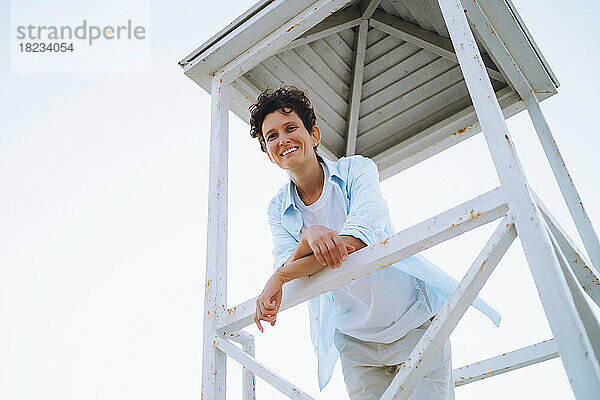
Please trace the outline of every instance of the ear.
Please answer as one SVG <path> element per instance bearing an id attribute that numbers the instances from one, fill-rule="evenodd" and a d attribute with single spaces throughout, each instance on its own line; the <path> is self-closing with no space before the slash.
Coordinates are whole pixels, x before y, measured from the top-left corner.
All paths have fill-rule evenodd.
<path id="1" fill-rule="evenodd" d="M 320 130 L 316 125 L 312 128 L 311 135 L 311 136 L 313 140 L 313 148 L 319 144 L 321 139 L 321 135 Z"/>

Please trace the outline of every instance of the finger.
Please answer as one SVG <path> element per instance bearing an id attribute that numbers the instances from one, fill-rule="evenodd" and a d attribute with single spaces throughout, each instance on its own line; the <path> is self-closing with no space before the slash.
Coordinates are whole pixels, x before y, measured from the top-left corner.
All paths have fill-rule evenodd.
<path id="1" fill-rule="evenodd" d="M 326 260 L 322 250 L 321 247 L 317 247 L 317 250 L 314 252 L 315 256 L 319 262 L 319 263 L 323 265 L 327 265 L 327 260 Z"/>
<path id="2" fill-rule="evenodd" d="M 339 258 L 341 265 L 341 262 L 346 260 L 348 256 L 346 249 L 345 244 L 342 239 L 338 236 L 334 236 L 333 240 L 336 246 L 336 252 Z"/>
<path id="3" fill-rule="evenodd" d="M 332 268 L 334 268 L 333 260 L 331 256 L 330 252 L 325 243 L 323 243 L 320 248 L 321 248 L 323 257 L 325 261 L 325 265 L 327 265 L 331 267 Z"/>
<path id="4" fill-rule="evenodd" d="M 257 313 L 257 318 L 264 321 L 269 322 L 273 322 L 271 321 L 275 318 L 275 314 L 274 316 L 271 310 L 267 312 L 261 302 L 259 309 Z"/>
<path id="5" fill-rule="evenodd" d="M 261 333 L 265 332 L 264 331 L 262 326 L 260 322 L 260 320 L 257 315 L 258 314 L 255 314 L 254 321 L 258 328 Z"/>
<path id="6" fill-rule="evenodd" d="M 353 252 L 357 249 L 353 246 L 348 244 L 346 244 L 346 250 L 349 252 Z"/>
<path id="7" fill-rule="evenodd" d="M 341 264 L 340 265 L 341 262 L 340 257 L 336 248 L 335 241 L 334 243 L 333 239 L 328 239 L 330 240 L 326 242 L 326 244 L 328 251 L 329 258 L 327 259 L 330 259 L 332 263 L 329 265 L 334 268 L 339 268 Z"/>
<path id="8" fill-rule="evenodd" d="M 347 247 L 344 241 L 343 241 L 339 236 L 334 239 L 335 241 L 341 256 L 341 260 L 343 261 L 347 260 L 349 254 L 348 253 Z"/>
<path id="9" fill-rule="evenodd" d="M 264 319 L 261 317 L 266 316 L 271 314 L 271 311 L 266 309 L 263 300 L 261 299 L 259 303 L 259 319 Z"/>
<path id="10" fill-rule="evenodd" d="M 264 315 L 260 315 L 259 318 L 261 320 L 271 323 L 276 319 L 276 315 L 269 315 L 271 316 Z"/>

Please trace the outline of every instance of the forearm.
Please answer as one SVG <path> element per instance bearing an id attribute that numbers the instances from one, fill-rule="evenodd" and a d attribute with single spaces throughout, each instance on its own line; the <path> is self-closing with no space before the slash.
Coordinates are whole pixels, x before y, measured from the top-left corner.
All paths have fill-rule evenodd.
<path id="1" fill-rule="evenodd" d="M 298 245 L 294 253 L 283 266 L 277 269 L 276 273 L 284 283 L 299 278 L 312 275 L 326 267 L 319 262 L 306 242 L 303 238 Z M 340 236 L 345 243 L 354 247 L 356 251 L 366 246 L 361 240 L 351 236 L 342 235 Z M 350 250 L 349 254 L 353 252 Z"/>
<path id="2" fill-rule="evenodd" d="M 281 280 L 284 283 L 303 277 L 313 275 L 326 267 L 319 262 L 314 254 L 310 254 L 293 261 L 286 262 L 282 267 L 278 268 L 275 272 Z"/>
<path id="3" fill-rule="evenodd" d="M 285 264 L 287 264 L 290 262 L 296 261 L 306 256 L 313 254 L 313 252 L 305 238 L 303 234 L 301 238 L 301 239 L 292 255 Z"/>

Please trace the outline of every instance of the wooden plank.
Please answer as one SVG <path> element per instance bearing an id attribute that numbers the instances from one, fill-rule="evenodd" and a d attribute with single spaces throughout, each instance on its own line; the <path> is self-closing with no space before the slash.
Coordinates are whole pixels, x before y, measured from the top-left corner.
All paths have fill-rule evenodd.
<path id="1" fill-rule="evenodd" d="M 228 117 L 229 109 L 228 86 L 219 75 L 212 78 L 210 149 L 208 203 L 207 242 L 205 276 L 205 286 L 203 328 L 202 368 L 202 394 L 208 398 L 219 400 L 225 400 L 226 382 L 226 355 L 214 347 L 214 336 L 215 328 L 227 304 L 227 266 L 228 184 L 229 130 Z"/>
<path id="2" fill-rule="evenodd" d="M 419 26 L 424 29 L 430 31 L 435 31 L 435 29 L 424 10 L 426 0 L 403 0 L 404 5 L 409 11 L 416 21 Z"/>
<path id="3" fill-rule="evenodd" d="M 321 98 L 326 99 L 328 103 L 338 114 L 343 115 L 347 112 L 348 104 L 345 99 L 335 92 L 327 82 L 308 64 L 296 54 L 294 50 L 290 50 L 290 51 L 278 54 L 274 57 L 282 62 L 305 82 L 313 89 L 318 88 L 319 92 L 318 94 Z"/>
<path id="4" fill-rule="evenodd" d="M 262 89 L 257 86 L 247 75 L 243 76 L 240 76 L 234 83 L 238 85 L 242 88 L 242 92 L 255 98 L 262 92 Z"/>
<path id="5" fill-rule="evenodd" d="M 349 7 L 330 16 L 316 26 L 312 28 L 298 38 L 294 40 L 282 49 L 283 52 L 315 41 L 339 32 L 343 30 L 346 30 L 358 25 L 361 20 L 361 15 L 359 7 Z"/>
<path id="6" fill-rule="evenodd" d="M 227 334 L 227 339 L 233 341 L 242 345 L 242 350 L 251 357 L 255 357 L 255 341 L 254 336 L 242 330 L 238 331 Z M 256 393 L 255 376 L 254 372 L 243 366 L 242 369 L 242 400 L 256 400 Z"/>
<path id="7" fill-rule="evenodd" d="M 296 48 L 295 50 L 296 54 L 318 74 L 322 79 L 326 81 L 329 85 L 342 99 L 346 99 L 349 97 L 350 89 L 347 81 L 343 81 L 329 63 L 324 60 L 319 53 L 315 52 L 310 46 L 305 45 Z"/>
<path id="8" fill-rule="evenodd" d="M 500 65 L 502 65 L 511 82 L 524 100 L 537 134 L 566 203 L 587 251 L 590 256 L 593 265 L 600 266 L 600 242 L 584 207 L 580 196 L 568 171 L 560 153 L 551 131 L 539 106 L 538 101 L 529 82 L 513 57 L 493 29 L 492 24 L 477 4 L 466 1 L 466 7 L 476 27 L 482 31 L 482 38 L 491 48 L 495 49 L 495 53 Z"/>
<path id="9" fill-rule="evenodd" d="M 429 51 L 439 55 L 452 61 L 458 62 L 452 43 L 449 39 L 432 32 L 423 29 L 416 25 L 408 23 L 399 18 L 384 13 L 377 10 L 371 20 L 371 25 L 376 28 Z M 489 58 L 484 56 L 483 59 L 490 77 L 505 83 L 504 76 L 498 71 Z"/>
<path id="10" fill-rule="evenodd" d="M 549 228 L 551 233 L 556 240 L 562 251 L 566 257 L 579 283 L 582 288 L 599 307 L 600 305 L 600 275 L 596 269 L 585 256 L 585 255 L 578 247 L 554 217 L 550 211 L 536 194 L 534 193 L 535 200 Z"/>
<path id="11" fill-rule="evenodd" d="M 427 65 L 438 58 L 440 57 L 425 50 L 421 50 L 416 53 L 399 62 L 387 70 L 370 80 L 363 82 L 363 101 L 364 101 L 387 87 L 391 84 L 403 78 L 414 71 L 419 69 Z"/>
<path id="12" fill-rule="evenodd" d="M 369 28 L 367 36 L 367 48 L 372 46 L 374 45 L 385 38 L 389 36 L 389 35 L 381 31 L 371 28 Z"/>
<path id="13" fill-rule="evenodd" d="M 455 387 L 461 386 L 512 371 L 559 357 L 557 345 L 553 338 L 517 350 L 512 351 L 487 359 L 464 366 L 453 370 L 453 379 Z"/>
<path id="14" fill-rule="evenodd" d="M 384 55 L 395 48 L 399 46 L 405 42 L 393 36 L 384 33 L 375 29 L 371 29 L 368 34 L 371 35 L 371 32 L 378 32 L 384 37 L 380 40 L 375 43 L 371 44 L 367 43 L 367 47 L 365 59 L 365 64 L 368 64 L 372 62 L 376 59 Z"/>
<path id="15" fill-rule="evenodd" d="M 354 47 L 354 37 L 356 32 L 356 28 L 352 29 L 348 29 L 337 33 L 338 36 L 343 40 L 350 50 L 351 51 L 353 52 Z"/>
<path id="16" fill-rule="evenodd" d="M 448 148 L 481 132 L 480 126 L 474 111 L 474 107 L 471 105 L 441 121 L 423 130 L 398 144 L 391 146 L 371 157 L 377 163 L 381 180 L 386 179 L 431 157 Z M 523 110 L 524 106 L 518 95 L 509 88 L 506 87 L 496 93 L 504 115 L 507 118 Z"/>
<path id="17" fill-rule="evenodd" d="M 215 340 L 216 346 L 222 351 L 271 385 L 289 398 L 295 400 L 316 400 L 300 389 L 283 378 L 259 362 L 252 356 L 241 350 L 227 340 L 217 337 Z"/>
<path id="18" fill-rule="evenodd" d="M 594 354 L 589 356 L 594 356 L 600 365 L 600 321 L 592 309 L 588 300 L 566 258 L 554 236 L 548 231 L 553 244 L 555 252 L 558 257 L 562 270 L 566 280 L 579 317 L 584 327 L 586 335 L 591 345 Z"/>
<path id="19" fill-rule="evenodd" d="M 600 268 L 600 242 L 578 192 L 567 168 L 564 160 L 553 137 L 552 133 L 539 105 L 538 101 L 533 94 L 524 100 L 526 106 L 545 154 L 550 166 L 577 230 L 582 240 L 591 262 L 595 267 Z"/>
<path id="20" fill-rule="evenodd" d="M 388 14 L 392 15 L 397 16 L 402 19 L 413 24 L 418 24 L 418 22 L 403 2 L 402 0 L 391 0 L 389 1 L 394 12 Z"/>
<path id="21" fill-rule="evenodd" d="M 416 106 L 422 102 L 434 97 L 443 92 L 457 83 L 463 80 L 460 68 L 456 66 L 429 80 L 424 79 L 413 82 L 410 75 L 403 80 L 407 80 L 405 87 L 407 89 L 399 94 L 396 98 L 383 106 L 376 109 L 372 112 L 361 117 L 359 125 L 359 131 L 361 135 L 366 134 L 370 135 L 376 131 L 378 126 L 383 125 L 405 111 Z M 450 103 L 452 99 L 441 99 L 436 104 L 444 105 Z M 465 91 L 461 97 L 467 94 L 465 86 Z"/>
<path id="22" fill-rule="evenodd" d="M 409 126 L 416 120 L 430 114 L 435 110 L 439 109 L 452 102 L 463 97 L 468 93 L 460 72 L 457 66 L 443 75 L 453 78 L 451 82 L 445 81 L 443 77 L 437 78 L 406 94 L 395 103 L 399 108 L 389 112 L 389 115 L 381 116 L 382 121 L 373 126 L 371 122 L 373 118 L 359 120 L 359 127 L 358 148 L 362 149 L 368 147 L 393 134 L 401 131 L 403 127 Z"/>
<path id="23" fill-rule="evenodd" d="M 359 110 L 361 99 L 361 91 L 363 79 L 364 65 L 366 46 L 368 27 L 368 20 L 362 20 L 359 26 L 354 46 L 355 52 L 353 70 L 353 75 L 351 85 L 351 93 L 347 118 L 346 143 L 346 147 L 345 152 L 346 156 L 354 155 L 356 150 L 356 141 L 358 128 Z"/>
<path id="24" fill-rule="evenodd" d="M 510 203 L 510 212 L 513 217 L 539 296 L 553 334 L 558 344 L 559 352 L 575 396 L 579 399 L 596 399 L 600 389 L 600 364 L 596 358 L 585 328 L 556 254 L 542 217 L 535 204 L 505 121 L 496 98 L 480 54 L 471 31 L 462 5 L 459 0 L 439 0 L 440 7 L 456 50 L 475 109 L 500 181 Z"/>
<path id="25" fill-rule="evenodd" d="M 364 73 L 364 80 L 367 82 L 403 60 L 420 51 L 420 48 L 412 44 L 405 42 L 391 51 L 378 58 L 365 66 Z"/>
<path id="26" fill-rule="evenodd" d="M 429 82 L 434 82 L 441 83 L 436 78 L 449 71 L 456 68 L 456 65 L 442 58 L 438 58 L 432 62 L 407 74 L 397 81 L 366 99 L 364 99 L 361 105 L 361 119 L 371 116 L 375 112 L 381 110 L 380 114 L 384 114 L 382 118 L 388 118 L 394 115 L 386 112 L 394 112 L 389 107 L 393 105 L 400 98 L 410 92 Z M 366 126 L 374 127 L 376 125 L 365 122 Z"/>
<path id="27" fill-rule="evenodd" d="M 367 148 L 361 149 L 364 155 L 370 157 L 382 152 L 397 144 L 402 142 L 424 130 L 440 121 L 444 120 L 459 112 L 472 104 L 468 95 L 461 96 L 459 92 L 453 101 L 446 104 L 437 109 L 430 109 L 419 112 L 419 106 L 412 111 L 412 118 L 409 124 L 403 127 L 395 134 L 390 135 L 378 142 L 371 145 Z"/>
<path id="28" fill-rule="evenodd" d="M 438 35 L 445 37 L 450 37 L 444 21 L 443 17 L 439 8 L 436 0 L 423 0 L 422 5 L 424 11 L 428 17 L 429 21 L 431 22 L 435 29 Z"/>
<path id="29" fill-rule="evenodd" d="M 446 72 L 456 65 L 450 61 L 440 57 L 427 64 L 419 68 L 409 70 L 407 69 L 403 70 L 404 74 L 400 75 L 399 80 L 390 84 L 386 87 L 363 100 L 361 104 L 361 118 L 366 115 L 387 104 L 403 94 L 421 85 L 442 73 Z M 432 54 L 424 51 L 422 53 Z"/>
<path id="30" fill-rule="evenodd" d="M 446 90 L 444 96 L 446 101 L 441 100 L 440 96 L 436 96 L 437 100 L 433 98 L 428 99 L 422 103 L 415 106 L 406 111 L 404 120 L 401 120 L 395 128 L 397 130 L 395 134 L 391 133 L 378 142 L 371 144 L 368 148 L 360 149 L 366 154 L 373 155 L 383 151 L 401 142 L 435 124 L 468 107 L 471 103 L 471 99 L 466 90 L 463 92 L 459 89 L 460 81 L 458 83 Z M 498 82 L 494 90 L 499 90 L 502 84 Z"/>
<path id="31" fill-rule="evenodd" d="M 351 254 L 344 263 L 344 268 L 334 269 L 326 268 L 309 277 L 297 279 L 284 285 L 280 312 L 292 307 L 318 295 L 379 269 L 384 268 L 398 261 L 504 216 L 507 211 L 507 205 L 499 187 L 477 197 L 441 213 L 393 235 L 385 241 L 364 248 Z M 218 330 L 222 332 L 236 331 L 252 324 L 256 308 L 256 297 L 228 309 L 221 320 Z"/>
<path id="32" fill-rule="evenodd" d="M 353 57 L 353 51 L 339 35 L 340 34 L 334 34 L 322 39 L 329 45 L 329 46 L 335 54 L 341 58 L 344 62 L 349 70 L 351 70 L 351 68 Z"/>
<path id="33" fill-rule="evenodd" d="M 294 3 L 284 0 L 262 0 L 250 9 L 179 62 L 184 69 L 184 73 L 193 73 L 209 75 L 255 44 L 266 35 L 270 33 L 269 26 L 279 26 L 289 20 L 289 15 L 296 15 L 311 4 L 315 0 L 300 0 Z"/>
<path id="34" fill-rule="evenodd" d="M 361 18 L 367 20 L 371 17 L 373 13 L 377 8 L 381 0 L 369 0 L 369 1 L 365 3 L 361 3 Z"/>
<path id="35" fill-rule="evenodd" d="M 350 82 L 351 72 L 351 68 L 333 49 L 326 41 L 322 40 L 318 40 L 310 44 L 309 47 L 324 60 L 325 63 L 339 76 L 342 81 L 346 82 Z"/>
<path id="36" fill-rule="evenodd" d="M 391 4 L 389 0 L 382 0 L 380 3 L 379 8 L 383 9 L 386 13 L 394 15 L 396 15 L 396 11 Z"/>
<path id="37" fill-rule="evenodd" d="M 251 46 L 226 64 L 219 68 L 219 73 L 227 84 L 250 70 L 265 59 L 275 54 L 292 41 L 329 16 L 346 5 L 345 0 L 317 0 L 298 13 L 288 14 L 294 16 L 286 23 L 280 24 L 275 30 L 266 36 L 261 38 L 257 43 Z"/>
<path id="38" fill-rule="evenodd" d="M 508 50 L 516 65 L 521 70 L 536 93 L 557 93 L 556 87 L 551 78 L 552 74 L 548 72 L 549 67 L 542 64 L 533 47 L 507 5 L 507 1 L 473 0 L 464 0 L 463 8 L 468 12 L 468 17 L 483 38 L 487 42 L 486 35 L 491 34 L 498 38 L 504 47 Z M 475 21 L 483 17 L 489 21 L 491 28 L 480 27 Z M 498 56 L 499 51 L 491 43 L 487 43 L 488 47 Z M 509 74 L 509 67 L 503 67 L 504 71 Z M 517 90 L 522 96 L 524 95 Z"/>
<path id="39" fill-rule="evenodd" d="M 401 399 L 408 399 L 420 380 L 425 374 L 467 309 L 475 299 L 491 275 L 497 265 L 516 237 L 517 233 L 515 228 L 508 218 L 504 218 L 500 223 L 459 284 L 457 288 L 442 307 L 431 324 L 411 352 L 409 356 L 383 394 L 380 400 L 392 400 L 397 397 Z"/>

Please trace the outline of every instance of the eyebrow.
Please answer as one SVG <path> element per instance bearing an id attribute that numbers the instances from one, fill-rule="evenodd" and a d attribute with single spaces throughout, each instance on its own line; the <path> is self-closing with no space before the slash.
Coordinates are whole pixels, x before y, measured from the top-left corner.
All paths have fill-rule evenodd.
<path id="1" fill-rule="evenodd" d="M 265 133 L 264 134 L 265 139 L 269 134 L 275 131 L 277 131 L 277 128 L 273 128 L 271 129 Z M 282 126 L 287 126 L 291 124 L 296 124 L 297 126 L 297 122 L 293 121 L 289 121 L 281 125 Z"/>

